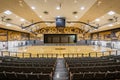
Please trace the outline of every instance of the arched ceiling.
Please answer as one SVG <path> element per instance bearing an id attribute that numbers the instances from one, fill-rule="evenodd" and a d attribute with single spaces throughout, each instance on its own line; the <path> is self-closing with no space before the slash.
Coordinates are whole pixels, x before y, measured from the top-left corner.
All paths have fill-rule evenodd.
<path id="1" fill-rule="evenodd" d="M 54 21 L 56 17 L 60 16 L 66 18 L 66 21 L 80 21 L 85 22 L 94 26 L 99 27 L 98 29 L 92 29 L 91 27 L 78 23 L 77 24 L 73 23 L 67 23 L 66 26 L 71 27 L 78 27 L 86 31 L 91 30 L 91 32 L 95 32 L 99 31 L 104 30 L 115 28 L 119 28 L 120 23 L 120 4 L 119 6 L 120 0 L 0 0 L 1 5 L 0 6 L 0 17 L 2 17 L 0 21 L 0 27 L 15 30 L 22 31 L 26 32 L 35 31 L 41 28 L 42 27 L 51 26 L 55 26 L 55 24 L 45 23 L 38 24 L 34 26 L 27 28 L 24 30 L 20 27 L 23 26 L 23 27 L 35 22 L 40 21 Z M 48 13 L 48 14 L 46 13 L 47 11 Z M 60 8 L 59 10 L 57 9 Z M 111 18 L 111 22 L 110 20 Z M 7 24 L 6 22 L 7 20 Z"/>

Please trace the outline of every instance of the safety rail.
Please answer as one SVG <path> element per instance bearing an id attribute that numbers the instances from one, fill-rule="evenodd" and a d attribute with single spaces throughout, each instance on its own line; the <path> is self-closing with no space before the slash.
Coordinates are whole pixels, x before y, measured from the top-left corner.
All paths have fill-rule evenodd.
<path id="1" fill-rule="evenodd" d="M 0 56 L 2 57 L 7 56 L 15 57 L 26 58 L 35 58 L 36 57 L 37 58 L 44 57 L 48 58 L 46 57 L 57 57 L 55 58 L 59 57 L 57 58 L 70 57 L 96 57 L 109 56 L 113 55 L 116 56 L 120 55 L 119 53 L 118 55 L 119 51 L 117 50 L 113 50 L 111 51 L 106 51 L 100 52 L 96 52 L 82 53 L 59 53 L 61 54 L 55 53 L 39 53 L 35 54 L 33 53 L 19 52 L 3 51 L 0 52 Z"/>

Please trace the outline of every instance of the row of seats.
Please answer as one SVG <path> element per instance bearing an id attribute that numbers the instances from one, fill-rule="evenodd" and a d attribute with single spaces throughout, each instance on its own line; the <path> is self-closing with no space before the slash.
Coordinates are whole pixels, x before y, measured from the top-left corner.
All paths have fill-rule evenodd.
<path id="1" fill-rule="evenodd" d="M 116 65 L 120 65 L 120 62 L 104 62 L 106 63 L 102 62 L 104 63 L 79 63 L 69 64 L 65 66 L 72 67 L 80 67 L 93 66 L 103 66 Z"/>
<path id="2" fill-rule="evenodd" d="M 52 80 L 52 76 L 48 74 L 40 74 L 26 73 L 17 73 L 11 72 L 13 73 L 9 72 L 0 72 L 0 80 Z"/>
<path id="3" fill-rule="evenodd" d="M 42 73 L 51 74 L 54 70 L 54 68 L 52 67 L 19 67 L 5 66 L 0 66 L 0 72 L 6 71 L 7 72 L 18 72 L 31 73 L 31 72 L 34 73 Z"/>
<path id="4" fill-rule="evenodd" d="M 82 60 L 76 59 L 78 60 L 71 59 L 73 60 L 69 59 L 71 60 L 67 59 L 69 60 L 66 59 L 66 61 L 68 64 L 79 63 L 106 63 L 111 62 L 115 62 L 117 61 L 112 59 L 110 60 L 103 60 L 105 59 L 101 60 L 95 60 L 97 59 L 93 60 L 88 60 L 90 59 L 86 60 Z"/>
<path id="5" fill-rule="evenodd" d="M 71 76 L 71 80 L 115 80 L 120 79 L 120 72 L 100 72 L 92 73 L 86 72 L 88 73 L 73 73 Z"/>
<path id="6" fill-rule="evenodd" d="M 2 62 L 1 61 L 0 66 L 13 66 L 26 67 L 54 67 L 55 66 L 55 62 L 54 64 L 48 63 L 25 63 L 13 62 Z"/>
<path id="7" fill-rule="evenodd" d="M 93 58 L 85 57 L 87 58 L 83 57 L 85 58 L 65 58 L 66 64 L 67 67 L 69 71 L 70 77 L 71 80 L 111 80 L 120 79 L 120 77 L 117 76 L 120 76 L 120 71 L 119 73 L 120 69 L 120 62 L 113 58 L 104 58 L 106 57 L 102 58 L 104 57 L 100 58 Z"/>
<path id="8" fill-rule="evenodd" d="M 56 64 L 56 58 L 17 58 L 7 57 L 3 57 L 1 58 L 0 59 L 0 80 L 52 80 L 52 77 L 54 73 L 54 69 Z"/>
<path id="9" fill-rule="evenodd" d="M 102 72 L 113 71 L 111 72 L 116 71 L 120 71 L 120 65 L 113 65 L 109 66 L 96 66 L 92 67 L 94 66 L 88 67 L 70 67 L 68 68 L 69 72 L 73 73 L 86 72 Z"/>

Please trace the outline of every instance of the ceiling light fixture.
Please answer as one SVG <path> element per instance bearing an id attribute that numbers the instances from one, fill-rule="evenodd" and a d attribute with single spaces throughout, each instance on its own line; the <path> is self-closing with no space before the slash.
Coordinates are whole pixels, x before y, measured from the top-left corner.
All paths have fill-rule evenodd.
<path id="1" fill-rule="evenodd" d="M 95 21 L 99 22 L 101 20 L 99 19 L 95 19 Z"/>
<path id="2" fill-rule="evenodd" d="M 42 18 L 42 16 L 38 16 L 41 18 Z"/>
<path id="3" fill-rule="evenodd" d="M 58 10 L 62 9 L 61 8 L 61 3 L 55 8 Z"/>
<path id="4" fill-rule="evenodd" d="M 77 14 L 75 17 L 76 18 L 78 18 Z"/>
<path id="5" fill-rule="evenodd" d="M 61 16 L 56 16 L 59 18 Z"/>
<path id="6" fill-rule="evenodd" d="M 31 8 L 31 9 L 35 10 L 36 9 L 33 5 Z"/>
<path id="7" fill-rule="evenodd" d="M 79 8 L 82 10 L 83 10 L 86 8 L 84 7 Z"/>
<path id="8" fill-rule="evenodd" d="M 24 19 L 20 19 L 21 22 L 22 20 L 22 22 L 26 20 Z"/>
<path id="9" fill-rule="evenodd" d="M 116 13 L 114 11 L 110 11 L 109 10 L 108 15 L 114 15 Z"/>
<path id="10" fill-rule="evenodd" d="M 113 26 L 113 24 L 109 24 L 108 26 Z"/>
<path id="11" fill-rule="evenodd" d="M 6 10 L 4 13 L 8 15 L 12 14 L 13 13 L 9 10 Z"/>
<path id="12" fill-rule="evenodd" d="M 10 24 L 6 24 L 6 26 L 13 26 Z"/>

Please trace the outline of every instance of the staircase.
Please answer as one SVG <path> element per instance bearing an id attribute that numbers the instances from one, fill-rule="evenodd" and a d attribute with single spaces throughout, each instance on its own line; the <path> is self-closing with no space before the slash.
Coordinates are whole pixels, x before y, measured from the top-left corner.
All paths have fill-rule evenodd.
<path id="1" fill-rule="evenodd" d="M 57 60 L 55 72 L 53 79 L 54 80 L 69 80 L 69 76 L 67 68 L 65 66 L 65 62 L 64 58 L 58 58 Z"/>

